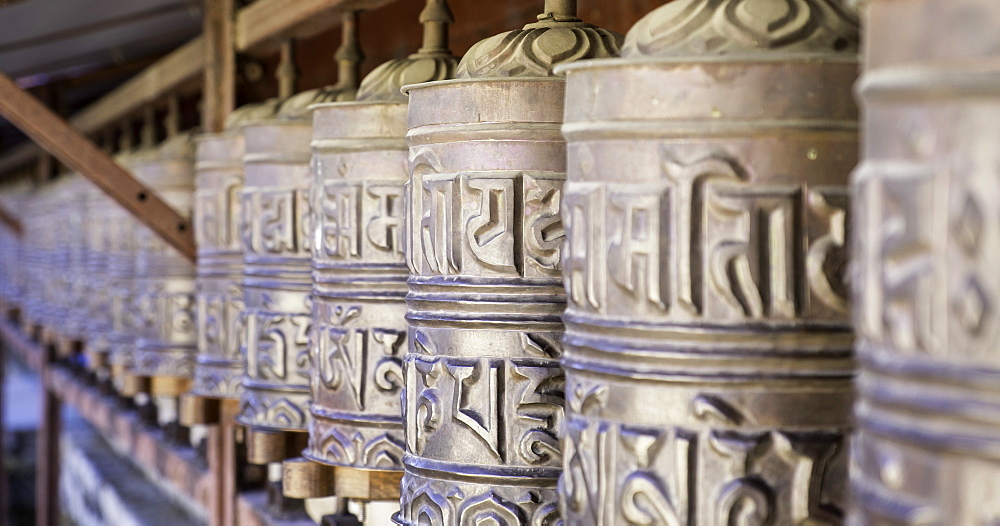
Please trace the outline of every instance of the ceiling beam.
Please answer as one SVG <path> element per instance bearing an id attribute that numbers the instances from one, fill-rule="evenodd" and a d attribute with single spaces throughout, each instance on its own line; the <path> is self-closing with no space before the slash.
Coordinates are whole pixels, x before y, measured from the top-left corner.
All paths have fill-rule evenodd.
<path id="1" fill-rule="evenodd" d="M 284 38 L 306 36 L 339 24 L 343 12 L 350 10 L 370 10 L 397 0 L 297 0 L 293 2 L 286 0 L 258 0 L 236 12 L 233 28 L 237 52 L 266 53 L 276 51 Z M 208 48 L 203 34 L 174 51 L 136 76 L 75 115 L 69 122 L 84 134 L 92 134 L 158 100 L 171 91 L 196 83 L 202 84 Z M 22 166 L 37 158 L 40 150 L 30 143 L 10 149 L 0 157 L 0 175 Z"/>
<path id="2" fill-rule="evenodd" d="M 276 50 L 284 39 L 306 37 L 339 24 L 343 12 L 354 10 L 371 10 L 396 0 L 298 0 L 291 2 L 284 0 L 257 0 L 246 7 L 240 9 L 236 19 L 236 47 L 239 52 L 258 54 L 267 54 Z"/>
<path id="3" fill-rule="evenodd" d="M 162 59 L 96 102 L 79 112 L 70 120 L 71 124 L 84 134 L 94 133 L 111 123 L 115 122 L 158 100 L 188 81 L 199 78 L 205 66 L 205 41 L 200 35 L 169 54 Z"/>
<path id="4" fill-rule="evenodd" d="M 136 179 L 129 171 L 118 164 L 109 156 L 28 92 L 22 89 L 7 75 L 0 73 L 0 113 L 34 141 L 72 170 L 80 173 L 188 259 L 195 262 L 195 241 L 190 223 L 152 190 Z"/>

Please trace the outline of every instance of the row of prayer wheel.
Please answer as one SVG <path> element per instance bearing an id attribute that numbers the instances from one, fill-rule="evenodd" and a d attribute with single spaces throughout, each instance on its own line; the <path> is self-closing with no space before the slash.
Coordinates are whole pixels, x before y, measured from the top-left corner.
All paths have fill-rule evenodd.
<path id="1" fill-rule="evenodd" d="M 997 353 L 1000 240 L 1000 4 L 987 0 L 674 0 L 651 12 L 623 36 L 581 22 L 571 0 L 548 0 L 536 23 L 479 42 L 459 60 L 447 50 L 447 2 L 427 0 L 424 45 L 410 57 L 382 65 L 360 83 L 354 16 L 345 17 L 337 85 L 259 103 L 235 111 L 224 134 L 190 135 L 171 129 L 160 147 L 122 145 L 117 159 L 179 211 L 193 215 L 199 252 L 193 267 L 77 175 L 39 189 L 7 184 L 0 201 L 24 220 L 24 236 L 0 236 L 0 293 L 27 321 L 84 344 L 88 363 L 125 395 L 188 396 L 191 411 L 237 399 L 251 463 L 286 462 L 286 491 L 297 466 L 325 470 L 327 494 L 365 501 L 400 499 L 395 522 L 406 525 L 953 524 L 993 524 L 1000 520 L 1000 360 Z M 865 113 L 863 142 L 859 142 L 858 99 Z M 860 28 L 867 42 L 859 66 Z"/>

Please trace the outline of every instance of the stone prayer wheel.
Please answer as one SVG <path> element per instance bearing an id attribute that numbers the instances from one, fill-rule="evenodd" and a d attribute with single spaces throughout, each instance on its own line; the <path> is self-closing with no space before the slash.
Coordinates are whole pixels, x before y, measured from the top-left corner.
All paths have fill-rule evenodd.
<path id="1" fill-rule="evenodd" d="M 24 231 L 22 243 L 24 291 L 21 301 L 21 328 L 24 333 L 33 337 L 38 336 L 35 332 L 44 286 L 38 278 L 45 260 L 41 252 L 41 248 L 46 231 L 40 220 L 42 215 L 45 191 L 44 187 L 35 189 L 28 194 L 23 209 L 23 227 Z"/>
<path id="2" fill-rule="evenodd" d="M 216 399 L 239 398 L 243 373 L 243 362 L 240 355 L 241 313 L 243 306 L 242 271 L 242 253 L 239 246 L 240 192 L 243 185 L 243 163 L 244 145 L 242 133 L 234 132 L 201 135 L 197 138 L 194 225 L 198 251 L 197 274 L 197 321 L 198 355 L 192 391 L 196 395 Z"/>
<path id="3" fill-rule="evenodd" d="M 122 396 L 131 396 L 136 394 L 128 379 L 131 375 L 137 318 L 135 295 L 135 270 L 134 253 L 136 249 L 136 230 L 139 223 L 122 207 L 115 205 L 108 210 L 108 270 L 111 328 L 108 338 L 108 362 L 114 387 Z M 118 162 L 128 167 L 128 160 L 119 155 Z"/>
<path id="4" fill-rule="evenodd" d="M 240 400 L 245 365 L 242 354 L 244 296 L 243 283 L 243 255 L 240 243 L 241 197 L 244 181 L 243 165 L 245 149 L 242 127 L 255 120 L 273 117 L 278 101 L 243 106 L 231 114 L 222 133 L 201 135 L 197 138 L 194 225 L 198 249 L 197 278 L 197 317 L 198 353 L 191 396 L 181 400 L 181 420 L 185 423 L 218 423 L 222 400 Z"/>
<path id="5" fill-rule="evenodd" d="M 857 384 L 859 399 L 854 412 L 858 428 L 852 449 L 852 524 L 996 524 L 1000 519 L 1000 412 L 996 394 L 1000 357 L 997 352 L 1000 245 L 1000 182 L 998 178 L 1000 129 L 1000 39 L 1000 4 L 989 0 L 939 1 L 858 1 L 865 23 L 865 71 L 857 88 L 864 111 L 863 161 L 854 175 L 854 293 L 860 370 Z"/>
<path id="6" fill-rule="evenodd" d="M 311 157 L 312 119 L 308 109 L 312 104 L 354 100 L 357 87 L 357 67 L 359 60 L 353 14 L 345 20 L 343 35 L 345 43 L 337 53 L 341 75 L 337 85 L 296 94 L 281 103 L 275 118 L 256 121 L 243 127 L 245 146 L 241 229 L 244 271 L 245 375 L 237 421 L 249 427 L 247 460 L 258 465 L 298 456 L 305 444 L 309 421 L 310 381 L 309 340 L 312 318 L 310 239 L 312 235 L 309 195 L 312 184 Z"/>
<path id="7" fill-rule="evenodd" d="M 313 268 L 313 365 L 310 440 L 305 456 L 313 461 L 337 467 L 335 493 L 339 497 L 379 500 L 398 499 L 405 443 L 400 398 L 403 388 L 402 360 L 406 350 L 406 283 L 408 272 L 403 253 L 404 204 L 403 189 L 408 179 L 407 120 L 407 98 L 401 91 L 402 85 L 450 78 L 458 61 L 447 48 L 447 27 L 453 16 L 444 0 L 429 0 L 419 20 L 425 25 L 424 46 L 414 55 L 380 65 L 361 84 L 357 101 L 314 105 L 313 116 L 314 217 Z M 354 480 L 369 480 L 367 484 L 340 483 Z M 377 484 L 372 478 L 386 478 L 387 484 Z"/>
<path id="8" fill-rule="evenodd" d="M 41 340 L 47 345 L 53 345 L 60 357 L 68 357 L 70 349 L 66 343 L 70 333 L 78 328 L 77 320 L 71 313 L 71 306 L 75 301 L 75 275 L 71 260 L 77 254 L 82 236 L 82 219 L 80 201 L 75 194 L 80 181 L 78 175 L 64 173 L 48 185 L 41 223 L 47 231 L 44 235 L 43 254 L 44 262 L 42 268 L 46 271 L 41 276 L 44 289 L 39 321 L 44 328 Z"/>
<path id="9" fill-rule="evenodd" d="M 560 504 L 566 524 L 840 524 L 846 511 L 848 437 L 852 424 L 852 336 L 845 282 L 847 183 L 857 155 L 857 111 L 850 91 L 857 74 L 858 22 L 835 1 L 679 0 L 652 11 L 628 33 L 621 58 L 568 65 L 565 134 L 568 144 L 568 169 L 563 206 L 566 236 L 563 264 L 567 295 L 565 355 L 567 405 Z"/>
<path id="10" fill-rule="evenodd" d="M 62 242 L 64 254 L 63 260 L 65 281 L 61 304 L 62 322 L 57 324 L 61 339 L 59 352 L 66 357 L 81 351 L 90 314 L 85 307 L 88 297 L 89 279 L 84 266 L 87 250 L 86 242 L 90 211 L 88 205 L 87 192 L 94 187 L 81 175 L 75 173 L 68 176 L 60 195 L 62 224 L 59 228 L 63 237 Z"/>
<path id="11" fill-rule="evenodd" d="M 0 227 L 0 293 L 0 302 L 2 302 L 5 321 L 14 319 L 22 303 L 25 291 L 24 282 L 24 225 L 27 208 L 26 204 L 29 200 L 29 183 L 25 182 L 26 176 L 22 175 L 18 181 L 5 184 L 0 195 L 0 206 L 9 213 L 19 218 L 22 224 L 22 233 L 20 238 L 11 227 Z"/>
<path id="12" fill-rule="evenodd" d="M 565 145 L 559 131 L 562 122 L 564 81 L 551 73 L 556 62 L 616 55 L 621 37 L 577 20 L 574 2 L 548 2 L 537 23 L 478 43 L 463 58 L 454 81 L 433 82 L 410 87 L 407 142 L 410 148 L 406 258 L 410 271 L 407 319 L 409 323 L 404 405 L 407 444 L 399 521 L 403 524 L 459 525 L 488 521 L 508 525 L 548 524 L 558 520 L 556 482 L 562 466 L 558 434 L 563 412 L 563 376 L 558 362 L 563 328 L 560 318 L 564 305 L 561 275 L 562 228 L 559 213 L 565 169 Z"/>
<path id="13" fill-rule="evenodd" d="M 195 289 L 195 269 L 192 263 L 143 225 L 136 229 L 135 281 L 135 297 L 138 310 L 138 322 L 134 361 L 134 374 L 141 378 L 149 377 L 150 395 L 176 397 L 187 391 L 192 381 L 196 356 Z M 131 167 L 136 177 L 182 215 L 190 217 L 193 205 L 194 183 L 194 146 L 192 136 L 185 134 L 168 138 L 152 155 L 132 161 Z"/>
<path id="14" fill-rule="evenodd" d="M 110 277 L 110 232 L 113 227 L 109 220 L 112 216 L 114 208 L 118 206 L 98 188 L 92 184 L 88 184 L 83 196 L 87 210 L 84 241 L 85 248 L 81 269 L 84 275 L 83 292 L 84 296 L 82 308 L 87 314 L 83 332 L 85 344 L 84 350 L 88 369 L 96 373 L 101 380 L 106 380 L 108 376 L 109 333 L 111 329 L 112 312 L 110 291 L 115 285 Z"/>

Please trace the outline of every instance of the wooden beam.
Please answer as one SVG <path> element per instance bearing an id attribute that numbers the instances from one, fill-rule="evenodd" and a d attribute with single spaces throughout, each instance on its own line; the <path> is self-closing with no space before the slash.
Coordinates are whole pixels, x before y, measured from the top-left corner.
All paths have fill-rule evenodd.
<path id="1" fill-rule="evenodd" d="M 205 66 L 205 40 L 199 36 L 169 54 L 146 70 L 75 115 L 70 121 L 82 134 L 90 134 L 137 111 L 146 105 L 154 103 L 166 94 L 193 79 L 199 78 Z"/>
<path id="2" fill-rule="evenodd" d="M 203 0 L 203 36 L 205 43 L 206 62 L 204 73 L 204 94 L 202 100 L 202 129 L 208 133 L 217 133 L 223 131 L 226 119 L 235 107 L 236 93 L 234 31 L 235 15 L 234 0 Z"/>
<path id="3" fill-rule="evenodd" d="M 4 224 L 7 227 L 19 238 L 23 236 L 23 226 L 16 216 L 11 213 L 1 206 L 0 207 L 0 223 Z"/>
<path id="4" fill-rule="evenodd" d="M 291 2 L 284 0 L 257 0 L 239 11 L 236 20 L 236 46 L 238 51 L 243 52 L 253 51 L 267 53 L 277 48 L 282 40 L 294 37 L 303 38 L 339 24 L 343 12 L 353 10 L 371 10 L 396 0 L 298 0 Z"/>
<path id="5" fill-rule="evenodd" d="M 196 253 L 193 232 L 188 220 L 179 214 L 150 189 L 133 177 L 129 171 L 119 165 L 107 154 L 27 92 L 19 88 L 11 78 L 4 74 L 0 74 L 0 113 L 42 147 L 71 169 L 82 174 L 188 259 L 194 262 Z"/>

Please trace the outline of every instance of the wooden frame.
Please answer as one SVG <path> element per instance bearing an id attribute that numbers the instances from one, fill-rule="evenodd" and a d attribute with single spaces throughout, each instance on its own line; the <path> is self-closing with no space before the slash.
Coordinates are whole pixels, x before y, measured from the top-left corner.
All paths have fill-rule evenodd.
<path id="1" fill-rule="evenodd" d="M 195 240 L 190 222 L 179 214 L 153 191 L 133 177 L 129 171 L 119 165 L 108 155 L 34 97 L 22 89 L 8 76 L 0 74 L 0 113 L 67 166 L 86 177 L 187 258 L 194 262 L 196 255 Z"/>

